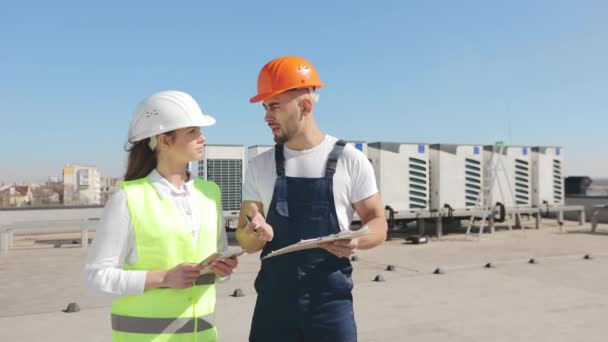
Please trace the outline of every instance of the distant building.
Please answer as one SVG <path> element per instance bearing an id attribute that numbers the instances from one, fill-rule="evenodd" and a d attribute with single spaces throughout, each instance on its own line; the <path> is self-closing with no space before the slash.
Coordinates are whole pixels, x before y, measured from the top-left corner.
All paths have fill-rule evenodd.
<path id="1" fill-rule="evenodd" d="M 44 184 L 40 185 L 32 186 L 33 200 L 32 204 L 37 206 L 52 205 L 59 205 L 63 204 L 63 199 L 64 189 L 63 182 L 57 177 L 49 177 L 48 181 Z"/>
<path id="2" fill-rule="evenodd" d="M 91 166 L 72 165 L 68 164 L 63 168 L 63 182 L 64 190 L 63 197 L 65 205 L 76 205 L 97 204 L 101 204 L 101 185 L 100 174 L 97 167 Z"/>
<path id="3" fill-rule="evenodd" d="M 0 188 L 0 206 L 15 206 L 15 207 L 27 205 L 31 205 L 33 199 L 32 190 L 29 185 L 23 186 L 11 185 Z"/>
<path id="4" fill-rule="evenodd" d="M 100 204 L 104 204 L 108 201 L 111 196 L 119 187 L 122 179 L 114 177 L 102 177 L 100 184 Z"/>
<path id="5" fill-rule="evenodd" d="M 58 177 L 49 177 L 47 183 L 53 183 L 53 184 L 57 183 L 61 183 L 61 179 Z"/>

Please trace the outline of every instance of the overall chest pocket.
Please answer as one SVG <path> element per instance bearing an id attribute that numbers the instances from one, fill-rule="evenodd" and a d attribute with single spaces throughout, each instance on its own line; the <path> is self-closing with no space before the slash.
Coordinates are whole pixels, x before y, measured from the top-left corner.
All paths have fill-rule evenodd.
<path id="1" fill-rule="evenodd" d="M 291 205 L 289 209 L 292 216 L 301 222 L 312 221 L 318 222 L 329 219 L 329 202 L 317 202 L 311 203 L 297 202 Z"/>

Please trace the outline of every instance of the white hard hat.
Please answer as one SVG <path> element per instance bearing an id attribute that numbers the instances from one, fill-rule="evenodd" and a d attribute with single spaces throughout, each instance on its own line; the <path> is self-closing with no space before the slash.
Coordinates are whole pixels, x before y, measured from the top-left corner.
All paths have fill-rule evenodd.
<path id="1" fill-rule="evenodd" d="M 129 141 L 132 143 L 167 132 L 186 127 L 200 127 L 213 125 L 217 121 L 211 116 L 203 113 L 197 103 L 189 94 L 179 91 L 163 91 L 154 94 L 144 99 L 135 109 L 129 131 Z"/>

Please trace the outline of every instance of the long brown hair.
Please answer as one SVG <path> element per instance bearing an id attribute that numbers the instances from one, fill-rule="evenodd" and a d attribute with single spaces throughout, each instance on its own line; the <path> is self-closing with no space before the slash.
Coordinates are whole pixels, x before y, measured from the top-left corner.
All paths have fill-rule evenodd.
<path id="1" fill-rule="evenodd" d="M 156 168 L 157 164 L 157 160 L 156 151 L 151 150 L 149 146 L 150 138 L 145 139 L 132 143 L 131 147 L 125 149 L 129 152 L 127 168 L 124 178 L 125 181 L 128 181 L 142 178 L 147 176 L 150 172 Z M 171 131 L 162 134 L 169 135 L 172 139 L 175 131 Z"/>

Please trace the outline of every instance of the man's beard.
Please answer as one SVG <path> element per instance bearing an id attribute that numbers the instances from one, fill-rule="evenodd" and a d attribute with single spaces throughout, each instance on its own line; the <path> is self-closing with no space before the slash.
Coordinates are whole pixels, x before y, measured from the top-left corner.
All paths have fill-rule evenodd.
<path id="1" fill-rule="evenodd" d="M 280 130 L 281 135 L 274 134 L 273 137 L 275 143 L 280 144 L 284 144 L 289 140 L 288 136 L 285 131 Z"/>
<path id="2" fill-rule="evenodd" d="M 278 137 L 279 136 L 274 136 L 274 139 L 275 143 L 280 144 L 284 144 L 286 143 L 288 139 L 284 136 Z"/>

